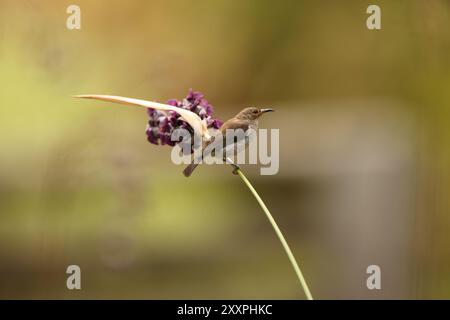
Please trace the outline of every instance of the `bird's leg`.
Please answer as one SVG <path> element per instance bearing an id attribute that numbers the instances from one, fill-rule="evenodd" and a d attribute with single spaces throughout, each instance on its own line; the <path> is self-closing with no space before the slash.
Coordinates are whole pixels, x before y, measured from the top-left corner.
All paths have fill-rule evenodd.
<path id="1" fill-rule="evenodd" d="M 234 163 L 229 157 L 225 157 L 224 160 L 226 163 L 234 167 L 234 170 L 231 172 L 236 175 L 238 174 L 237 171 L 238 170 L 240 169 L 240 166 Z"/>

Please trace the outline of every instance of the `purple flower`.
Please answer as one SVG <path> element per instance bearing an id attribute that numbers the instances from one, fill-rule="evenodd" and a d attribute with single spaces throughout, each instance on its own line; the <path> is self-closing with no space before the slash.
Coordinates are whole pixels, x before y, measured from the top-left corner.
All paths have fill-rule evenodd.
<path id="1" fill-rule="evenodd" d="M 183 120 L 177 112 L 173 111 L 164 112 L 149 108 L 148 107 L 147 112 L 150 118 L 146 129 L 147 139 L 150 143 L 158 145 L 165 145 L 174 146 L 179 142 L 171 141 L 172 132 L 176 129 L 185 129 L 191 132 L 191 137 L 195 133 L 187 122 Z M 187 96 L 182 100 L 171 99 L 167 101 L 167 104 L 194 112 L 202 119 L 205 119 L 208 128 L 212 128 L 219 129 L 222 124 L 221 120 L 212 117 L 213 112 L 213 108 L 204 97 L 204 96 L 201 92 L 197 92 L 190 89 Z M 193 146 L 191 144 L 191 151 Z"/>

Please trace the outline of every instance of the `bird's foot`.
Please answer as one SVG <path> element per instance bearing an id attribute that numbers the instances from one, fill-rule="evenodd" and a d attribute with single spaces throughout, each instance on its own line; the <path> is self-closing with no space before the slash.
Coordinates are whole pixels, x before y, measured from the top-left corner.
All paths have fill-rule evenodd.
<path id="1" fill-rule="evenodd" d="M 236 175 L 238 174 L 238 170 L 240 170 L 240 166 L 236 164 L 229 158 L 226 158 L 224 159 L 226 163 L 230 165 L 234 168 L 232 172 L 235 176 Z"/>
<path id="2" fill-rule="evenodd" d="M 232 165 L 234 168 L 232 172 L 235 176 L 236 175 L 238 174 L 238 170 L 240 170 L 240 166 L 239 166 L 235 164 Z"/>

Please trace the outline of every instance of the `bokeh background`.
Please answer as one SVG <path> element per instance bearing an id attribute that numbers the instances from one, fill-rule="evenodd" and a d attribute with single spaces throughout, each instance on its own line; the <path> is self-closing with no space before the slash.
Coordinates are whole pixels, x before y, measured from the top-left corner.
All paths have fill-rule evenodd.
<path id="1" fill-rule="evenodd" d="M 181 174 L 182 168 L 170 162 L 170 147 L 149 145 L 145 135 L 147 116 L 144 110 L 101 102 L 72 99 L 70 95 L 85 93 L 113 94 L 159 101 L 186 96 L 189 87 L 203 92 L 215 107 L 215 116 L 225 120 L 247 105 L 276 106 L 277 112 L 262 119 L 261 126 L 280 129 L 280 174 L 261 177 L 258 166 L 243 167 L 273 213 L 298 259 L 314 296 L 321 299 L 382 299 L 450 298 L 450 111 L 450 5 L 448 1 L 271 1 L 257 0 L 235 1 L 50 1 L 0 0 L 0 298 L 123 298 L 154 299 L 197 298 L 300 299 L 304 297 L 282 247 L 260 208 L 239 179 L 225 166 L 201 166 L 189 180 Z M 366 28 L 366 7 L 372 3 L 381 6 L 383 30 L 371 31 Z M 66 289 L 66 266 L 78 264 L 82 271 L 82 291 Z M 373 264 L 381 266 L 382 290 L 367 290 L 366 267 Z M 81 30 L 66 29 L 66 8 L 72 3 L 81 7 Z"/>

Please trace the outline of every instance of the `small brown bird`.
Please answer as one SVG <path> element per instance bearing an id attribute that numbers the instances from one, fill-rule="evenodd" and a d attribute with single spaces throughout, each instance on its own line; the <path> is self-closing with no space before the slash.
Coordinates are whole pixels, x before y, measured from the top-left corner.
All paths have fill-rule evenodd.
<path id="1" fill-rule="evenodd" d="M 225 139 L 227 130 L 231 129 L 232 130 L 242 129 L 246 133 L 248 129 L 257 130 L 258 128 L 258 118 L 263 114 L 267 112 L 272 112 L 276 110 L 270 108 L 262 109 L 254 107 L 248 107 L 239 112 L 236 116 L 226 121 L 219 129 L 219 135 L 223 139 L 220 141 L 215 141 L 215 137 L 203 145 L 202 149 L 203 158 L 209 154 L 203 154 L 206 147 L 213 143 L 218 144 L 220 149 L 229 147 L 223 141 Z M 183 174 L 187 177 L 189 177 L 198 165 L 200 163 L 191 163 L 184 169 Z M 232 142 L 235 144 L 239 142 L 235 140 Z M 249 144 L 247 140 L 245 145 Z M 214 148 L 208 148 L 211 150 Z"/>

